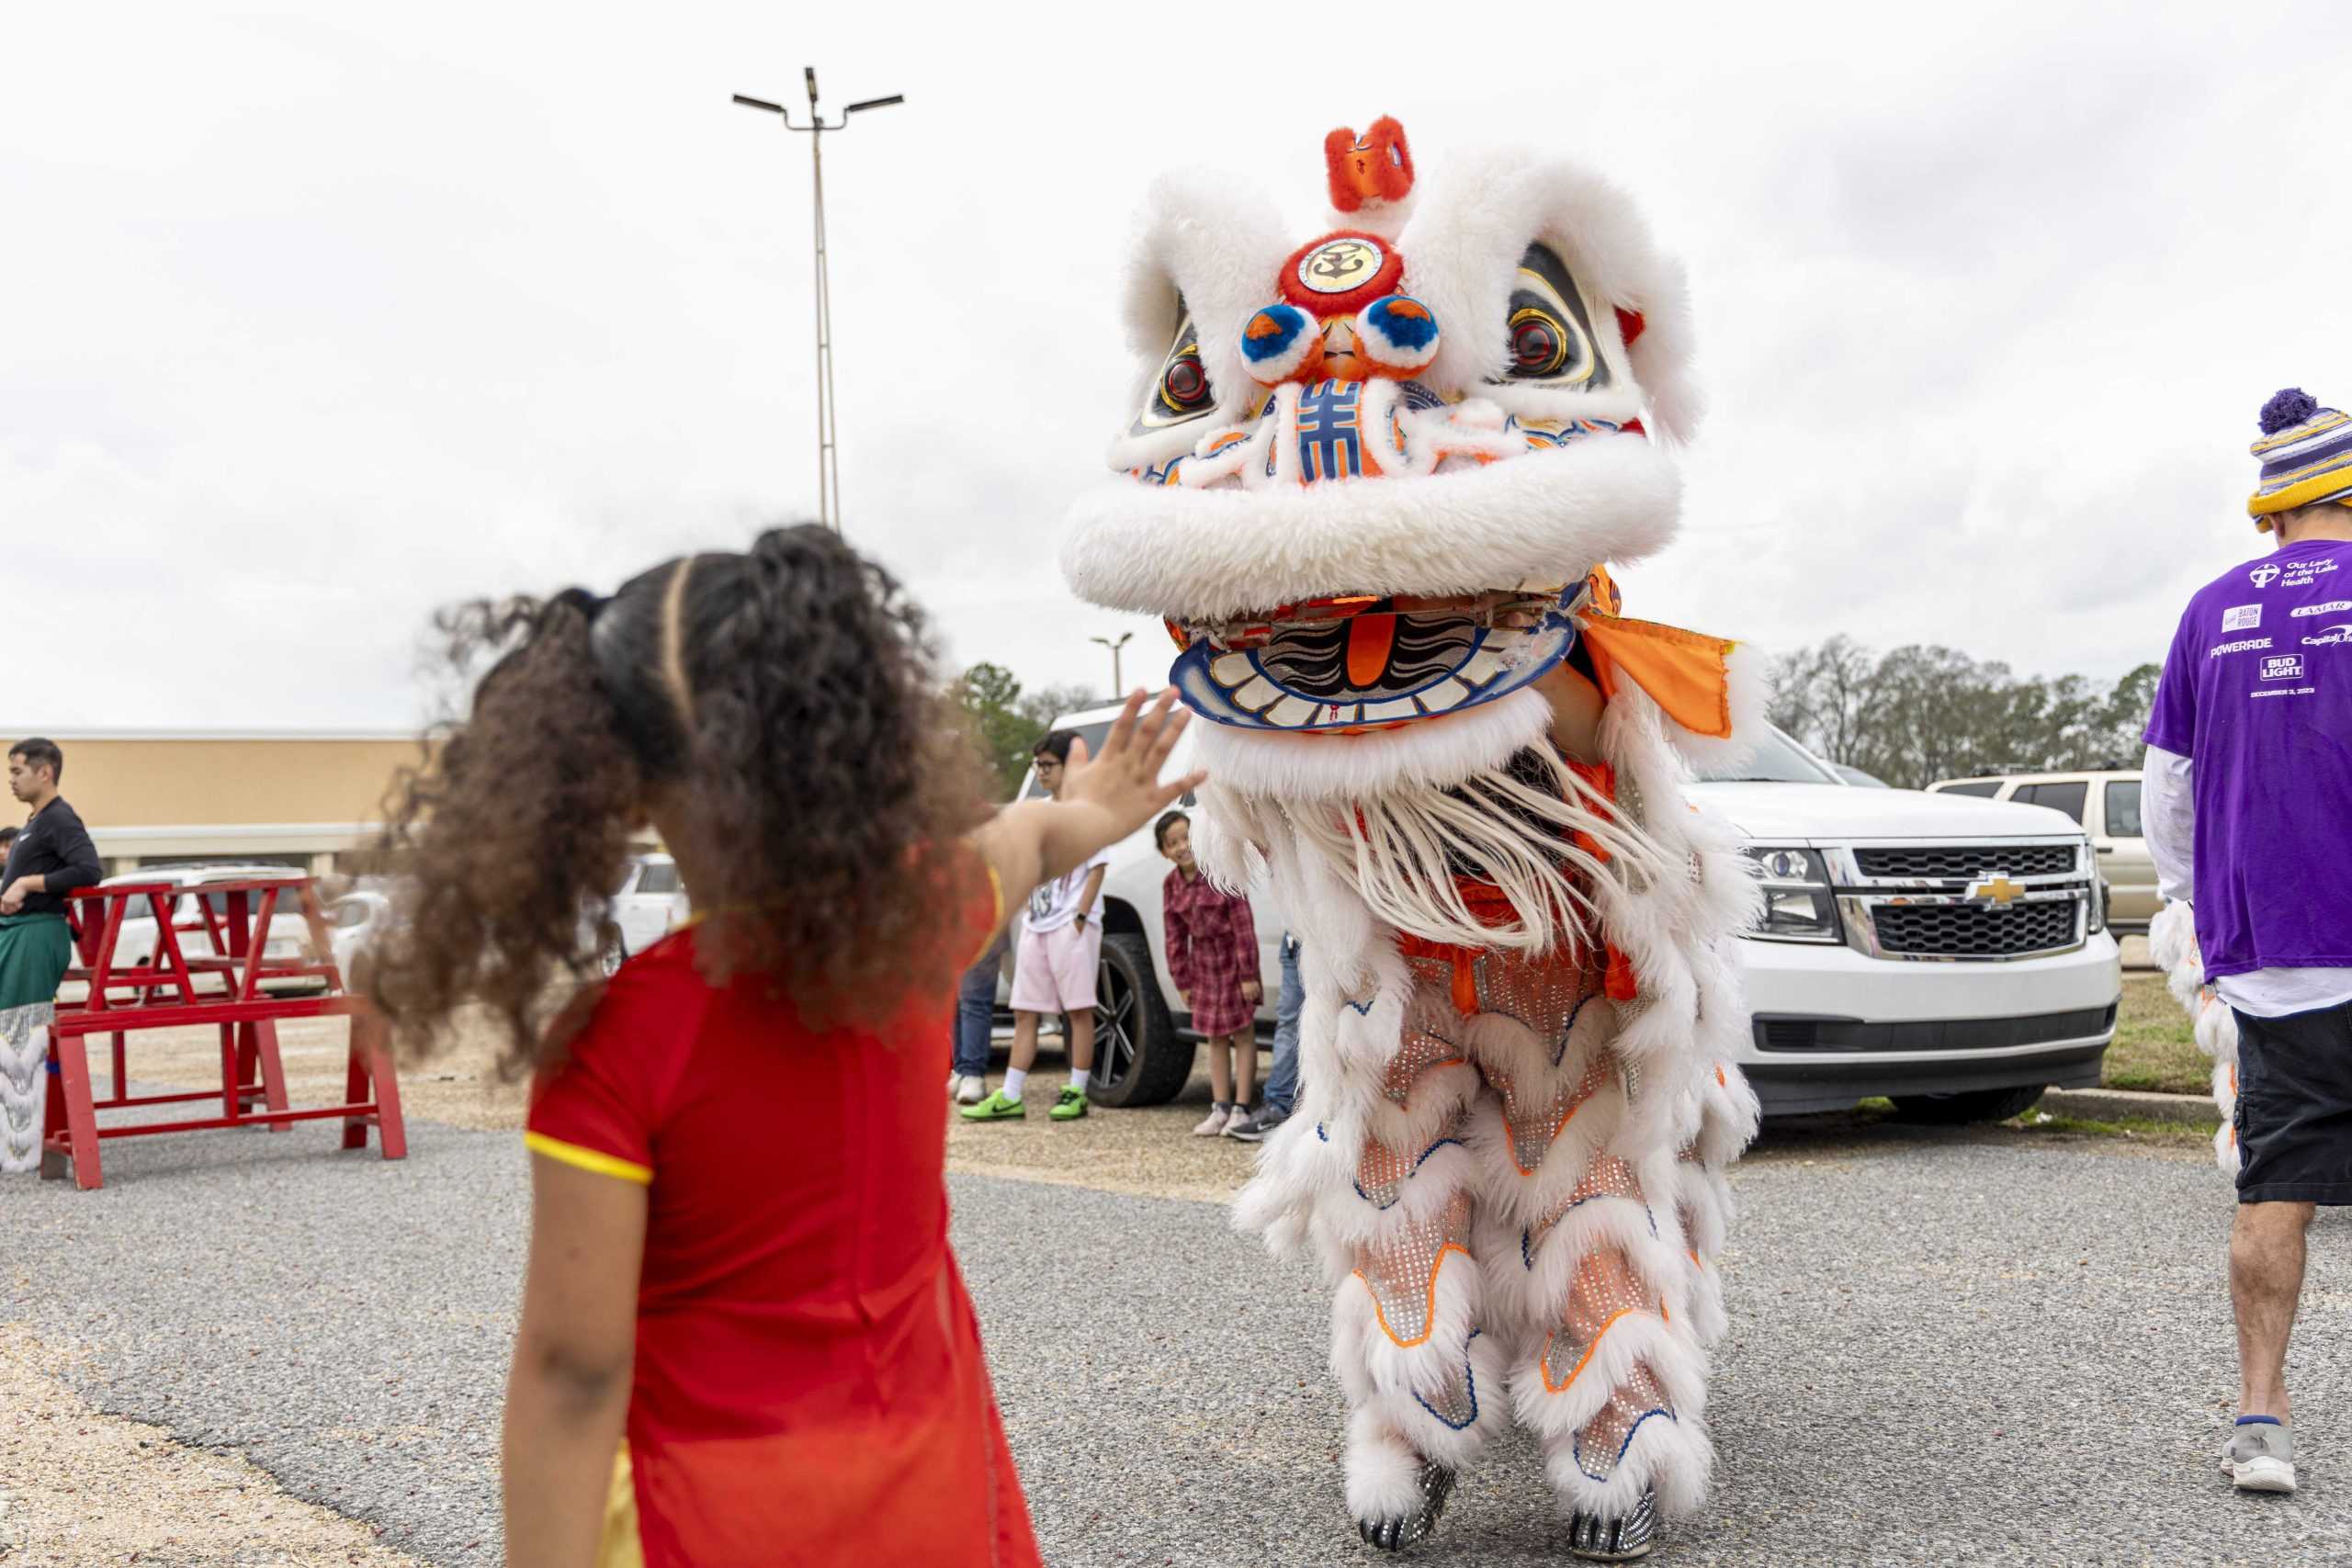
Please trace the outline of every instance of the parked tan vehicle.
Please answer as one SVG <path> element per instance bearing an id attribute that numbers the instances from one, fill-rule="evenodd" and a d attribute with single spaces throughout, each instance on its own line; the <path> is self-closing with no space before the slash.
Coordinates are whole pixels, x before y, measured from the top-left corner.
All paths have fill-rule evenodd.
<path id="1" fill-rule="evenodd" d="M 2098 855 L 2100 874 L 2109 886 L 2109 925 L 2117 931 L 2143 933 L 2160 905 L 2154 868 L 2143 837 L 2141 820 L 2141 776 L 2138 772 L 2116 770 L 1986 776 L 1939 781 L 1926 787 L 1930 791 L 2038 805 L 2060 809 L 2087 829 Z"/>

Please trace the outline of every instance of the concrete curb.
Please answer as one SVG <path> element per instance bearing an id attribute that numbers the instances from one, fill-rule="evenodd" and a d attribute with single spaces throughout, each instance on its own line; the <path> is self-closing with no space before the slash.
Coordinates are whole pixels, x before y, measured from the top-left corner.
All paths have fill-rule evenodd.
<path id="1" fill-rule="evenodd" d="M 2036 1108 L 2051 1114 L 2106 1122 L 2132 1119 L 2162 1121 L 2211 1128 L 2220 1125 L 2219 1111 L 2211 1097 L 2101 1089 L 2052 1089 L 2045 1093 Z"/>

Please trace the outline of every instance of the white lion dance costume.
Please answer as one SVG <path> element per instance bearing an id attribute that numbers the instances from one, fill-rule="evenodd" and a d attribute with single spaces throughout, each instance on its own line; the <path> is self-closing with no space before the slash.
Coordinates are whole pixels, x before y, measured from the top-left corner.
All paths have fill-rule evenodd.
<path id="1" fill-rule="evenodd" d="M 1734 836 L 1684 802 L 1685 761 L 1746 730 L 1728 642 L 1622 618 L 1606 564 L 1654 553 L 1675 531 L 1680 481 L 1659 440 L 1687 436 L 1695 416 L 1683 280 L 1623 195 L 1579 167 L 1513 154 L 1465 160 L 1418 192 L 1403 131 L 1388 119 L 1326 141 L 1336 230 L 1295 234 L 1227 179 L 1171 176 L 1153 187 L 1126 301 L 1144 370 L 1105 484 L 1077 504 L 1063 566 L 1080 595 L 1163 617 L 1182 649 L 1171 677 L 1198 716 L 1209 871 L 1232 886 L 1262 870 L 1303 945 L 1302 1106 L 1265 1146 L 1237 1219 L 1281 1250 L 1312 1247 L 1335 1286 L 1332 1360 L 1349 1405 L 1345 1495 L 1366 1540 L 1399 1548 L 1430 1532 L 1461 1467 L 1513 1416 L 1539 1434 L 1577 1551 L 1615 1559 L 1646 1552 L 1656 1522 L 1702 1502 L 1713 1452 L 1702 1424 L 1707 1348 L 1725 1325 L 1714 1266 L 1729 1210 L 1723 1171 L 1753 1134 L 1758 1105 L 1728 1058 L 1748 1024 L 1731 946 L 1758 897 Z"/>

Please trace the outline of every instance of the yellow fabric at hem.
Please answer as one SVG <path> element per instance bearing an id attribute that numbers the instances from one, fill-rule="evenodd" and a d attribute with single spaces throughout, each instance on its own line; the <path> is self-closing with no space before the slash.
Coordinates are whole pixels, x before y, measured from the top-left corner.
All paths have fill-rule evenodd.
<path id="1" fill-rule="evenodd" d="M 605 1511 L 604 1526 L 593 1568 L 645 1568 L 634 1490 L 632 1469 L 627 1441 L 622 1442 L 616 1454 Z"/>
<path id="2" fill-rule="evenodd" d="M 526 1132 L 524 1139 L 526 1149 L 581 1169 L 643 1185 L 650 1185 L 653 1172 L 647 1167 L 535 1132 Z"/>

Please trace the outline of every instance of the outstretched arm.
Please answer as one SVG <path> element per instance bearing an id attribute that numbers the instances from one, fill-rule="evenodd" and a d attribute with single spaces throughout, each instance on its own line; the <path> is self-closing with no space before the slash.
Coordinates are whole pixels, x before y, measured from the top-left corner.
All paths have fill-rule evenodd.
<path id="1" fill-rule="evenodd" d="M 1190 716 L 1173 709 L 1174 691 L 1170 688 L 1146 711 L 1144 692 L 1132 693 L 1104 741 L 1101 756 L 1089 758 L 1083 739 L 1073 742 L 1059 801 L 1027 801 L 1012 806 L 967 838 L 997 874 L 1006 908 L 1018 908 L 1039 883 L 1060 875 L 1138 828 L 1207 777 L 1201 770 L 1163 784 L 1159 776 Z"/>

